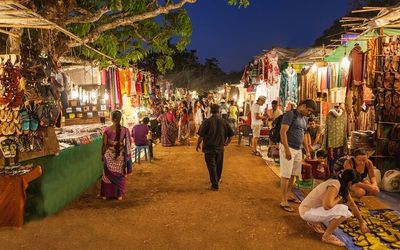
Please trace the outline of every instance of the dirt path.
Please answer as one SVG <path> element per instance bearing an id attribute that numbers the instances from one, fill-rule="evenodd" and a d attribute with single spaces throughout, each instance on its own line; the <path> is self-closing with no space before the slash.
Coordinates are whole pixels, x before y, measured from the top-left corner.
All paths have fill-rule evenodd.
<path id="1" fill-rule="evenodd" d="M 318 235 L 307 228 L 296 213 L 290 214 L 279 209 L 279 192 L 278 179 L 260 157 L 251 156 L 249 147 L 232 145 L 226 149 L 223 180 L 219 192 L 208 191 L 208 176 L 202 154 L 195 152 L 194 146 L 189 147 L 183 146 L 168 148 L 157 146 L 155 150 L 156 161 L 150 164 L 146 163 L 136 166 L 128 184 L 128 195 L 124 201 L 103 201 L 96 198 L 96 190 L 90 190 L 58 214 L 44 219 L 27 223 L 21 231 L 7 230 L 0 230 L 0 249 L 18 249 L 22 248 L 37 249 L 334 249 L 334 247 L 321 243 Z"/>

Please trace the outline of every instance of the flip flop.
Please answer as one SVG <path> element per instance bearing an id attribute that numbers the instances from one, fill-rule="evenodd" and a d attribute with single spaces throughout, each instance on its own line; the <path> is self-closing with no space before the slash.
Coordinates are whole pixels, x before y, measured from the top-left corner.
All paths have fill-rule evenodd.
<path id="1" fill-rule="evenodd" d="M 321 234 L 325 233 L 325 231 L 323 227 L 320 223 L 315 223 L 307 222 L 307 225 L 311 227 L 314 231 Z"/>
<path id="2" fill-rule="evenodd" d="M 287 212 L 294 212 L 295 211 L 290 205 L 286 205 L 280 204 L 280 207 Z"/>
<path id="3" fill-rule="evenodd" d="M 261 156 L 261 154 L 257 151 L 253 151 L 253 154 L 256 156 Z"/>
<path id="4" fill-rule="evenodd" d="M 299 199 L 295 198 L 292 198 L 288 199 L 288 201 L 296 204 L 301 204 L 301 201 Z"/>
<path id="5" fill-rule="evenodd" d="M 331 236 L 325 237 L 323 235 L 322 240 L 323 242 L 334 245 L 342 247 L 345 247 L 346 246 L 344 242 L 343 242 L 335 236 L 333 235 L 329 235 Z"/>

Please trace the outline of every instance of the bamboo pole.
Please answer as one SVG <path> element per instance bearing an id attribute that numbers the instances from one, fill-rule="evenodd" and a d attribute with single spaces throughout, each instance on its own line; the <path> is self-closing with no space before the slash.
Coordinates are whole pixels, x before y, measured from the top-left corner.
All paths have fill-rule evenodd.
<path id="1" fill-rule="evenodd" d="M 0 29 L 0 32 L 8 35 L 14 37 L 18 38 L 19 36 L 13 33 L 3 29 Z"/>

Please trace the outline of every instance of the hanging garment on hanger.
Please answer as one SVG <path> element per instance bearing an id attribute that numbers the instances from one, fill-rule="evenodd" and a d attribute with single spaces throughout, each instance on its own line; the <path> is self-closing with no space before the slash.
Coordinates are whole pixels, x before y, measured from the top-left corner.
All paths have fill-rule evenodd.
<path id="1" fill-rule="evenodd" d="M 361 85 L 364 81 L 363 76 L 363 72 L 364 54 L 361 47 L 357 44 L 351 51 L 349 57 L 350 61 L 349 74 L 347 83 L 347 87 L 357 86 Z"/>
<path id="2" fill-rule="evenodd" d="M 142 79 L 142 75 L 139 71 L 137 74 L 136 83 L 136 92 L 139 96 L 142 92 L 141 85 Z"/>
<path id="3" fill-rule="evenodd" d="M 110 77 L 110 95 L 109 97 L 112 111 L 113 110 L 115 110 L 115 84 L 114 69 L 112 68 L 109 69 Z"/>
<path id="4" fill-rule="evenodd" d="M 119 71 L 119 69 L 116 69 L 116 82 L 117 96 L 119 107 L 119 109 L 122 109 L 123 104 L 122 95 L 121 81 Z"/>
<path id="5" fill-rule="evenodd" d="M 322 67 L 318 69 L 320 71 L 321 81 L 320 90 L 323 91 L 327 89 L 328 82 L 326 81 L 328 81 L 328 77 L 327 75 L 328 71 L 328 67 Z"/>
<path id="6" fill-rule="evenodd" d="M 264 59 L 264 66 L 265 64 L 264 71 L 264 77 L 267 84 L 271 85 L 280 84 L 281 77 L 280 70 L 278 63 L 279 56 L 278 55 L 275 51 L 272 51 L 268 53 Z"/>
<path id="7" fill-rule="evenodd" d="M 289 67 L 282 72 L 281 82 L 279 92 L 279 96 L 281 103 L 281 105 L 286 106 L 288 102 L 297 103 L 298 99 L 297 92 L 298 92 L 297 83 L 297 74 L 293 68 Z"/>
<path id="8" fill-rule="evenodd" d="M 131 78 L 130 95 L 133 96 L 131 95 L 135 95 L 137 94 L 136 89 L 137 76 L 137 72 L 136 71 L 131 69 L 130 72 Z"/>
<path id="9" fill-rule="evenodd" d="M 326 119 L 325 132 L 324 140 L 326 140 L 323 145 L 327 148 L 337 148 L 342 147 L 346 145 L 347 135 L 347 121 L 345 112 L 341 109 L 337 110 L 333 109 L 329 111 L 329 112 Z"/>
<path id="10" fill-rule="evenodd" d="M 365 77 L 367 86 L 373 89 L 375 72 L 377 69 L 377 60 L 376 56 L 378 55 L 378 39 L 374 38 L 375 39 L 369 39 L 367 43 L 367 45 L 368 51 L 367 49 L 366 70 L 363 72 L 367 75 Z"/>

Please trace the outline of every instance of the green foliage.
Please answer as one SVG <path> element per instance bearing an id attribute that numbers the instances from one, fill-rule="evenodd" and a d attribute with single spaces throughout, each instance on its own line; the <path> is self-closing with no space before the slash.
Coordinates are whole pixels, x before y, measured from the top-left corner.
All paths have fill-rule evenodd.
<path id="1" fill-rule="evenodd" d="M 174 66 L 174 53 L 179 52 L 184 52 L 191 40 L 192 28 L 190 17 L 185 9 L 181 8 L 159 16 L 130 24 L 125 26 L 119 26 L 101 33 L 99 37 L 89 45 L 116 59 L 115 63 L 124 66 L 138 62 L 144 59 L 150 55 L 156 56 L 153 61 L 155 66 L 160 73 L 164 73 L 172 70 Z M 178 2 L 178 0 L 81 0 L 77 1 L 65 0 L 61 0 L 56 3 L 63 2 L 66 11 L 54 18 L 58 24 L 62 25 L 62 20 L 66 20 L 71 17 L 87 13 L 94 14 L 100 9 L 104 7 L 108 7 L 109 11 L 96 21 L 89 23 L 76 23 L 65 25 L 67 29 L 76 35 L 83 38 L 89 35 L 98 28 L 104 25 L 117 20 L 121 18 L 132 17 L 152 11 L 162 6 Z M 97 60 L 104 66 L 108 61 L 100 55 L 84 47 L 79 49 L 74 49 L 74 54 L 82 59 Z M 54 8 L 55 5 L 53 0 L 33 0 L 40 13 L 59 13 Z M 248 7 L 250 0 L 225 0 L 230 6 Z M 77 4 L 72 7 L 71 4 Z M 45 9 L 51 9 L 50 12 Z M 60 48 L 65 47 L 60 45 Z"/>
<path id="2" fill-rule="evenodd" d="M 234 6 L 238 5 L 239 6 L 248 7 L 250 4 L 250 0 L 227 0 L 229 5 Z"/>

